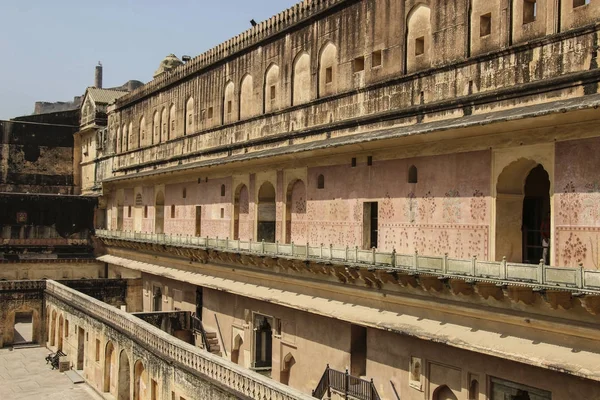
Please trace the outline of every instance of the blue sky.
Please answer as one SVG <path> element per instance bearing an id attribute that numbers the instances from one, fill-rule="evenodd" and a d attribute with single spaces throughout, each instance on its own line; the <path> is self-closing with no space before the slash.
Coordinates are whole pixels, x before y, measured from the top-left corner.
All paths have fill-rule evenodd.
<path id="1" fill-rule="evenodd" d="M 68 101 L 84 92 L 86 87 L 93 85 L 94 68 L 100 60 L 104 67 L 104 87 L 118 86 L 130 79 L 149 81 L 162 58 L 170 53 L 195 56 L 250 27 L 250 19 L 261 21 L 295 4 L 295 0 L 97 0 L 0 0 L 0 14 L 2 18 L 0 25 L 0 120 L 32 113 L 35 101 Z"/>

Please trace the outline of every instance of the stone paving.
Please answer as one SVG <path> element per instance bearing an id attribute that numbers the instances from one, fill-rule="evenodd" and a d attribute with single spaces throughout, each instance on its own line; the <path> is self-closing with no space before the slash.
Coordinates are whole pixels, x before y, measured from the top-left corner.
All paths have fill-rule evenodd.
<path id="1" fill-rule="evenodd" d="M 63 373 L 51 369 L 44 359 L 50 351 L 42 347 L 9 350 L 9 348 L 0 349 L 0 400 L 91 400 L 98 400 L 103 399 L 91 387 L 84 383 L 75 384 Z"/>

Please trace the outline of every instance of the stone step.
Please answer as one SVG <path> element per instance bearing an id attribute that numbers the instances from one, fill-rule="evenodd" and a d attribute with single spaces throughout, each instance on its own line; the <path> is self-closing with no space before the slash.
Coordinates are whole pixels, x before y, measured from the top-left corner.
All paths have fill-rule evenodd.
<path id="1" fill-rule="evenodd" d="M 216 339 L 217 337 L 217 336 L 216 332 L 205 332 L 206 338 L 209 339 Z"/>

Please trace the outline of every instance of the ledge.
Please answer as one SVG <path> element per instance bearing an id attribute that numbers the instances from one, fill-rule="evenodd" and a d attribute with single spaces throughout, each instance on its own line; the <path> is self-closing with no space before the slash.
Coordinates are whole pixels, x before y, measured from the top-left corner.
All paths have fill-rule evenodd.
<path id="1" fill-rule="evenodd" d="M 474 330 L 470 327 L 451 323 L 442 323 L 436 320 L 404 314 L 313 296 L 215 277 L 196 272 L 185 271 L 170 267 L 136 261 L 106 254 L 97 259 L 101 261 L 130 269 L 168 278 L 275 304 L 335 319 L 409 336 L 466 350 L 476 352 L 597 381 L 600 381 L 600 353 L 592 352 L 554 344 L 533 342 L 529 339 L 482 330 Z"/>

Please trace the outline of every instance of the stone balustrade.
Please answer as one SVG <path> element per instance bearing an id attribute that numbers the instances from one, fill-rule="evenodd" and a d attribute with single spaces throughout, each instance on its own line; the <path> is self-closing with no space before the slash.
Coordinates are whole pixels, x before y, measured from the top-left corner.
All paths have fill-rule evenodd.
<path id="1" fill-rule="evenodd" d="M 135 316 L 113 307 L 52 280 L 47 280 L 45 293 L 54 297 L 69 305 L 78 309 L 94 319 L 110 325 L 125 335 L 137 341 L 141 341 L 149 349 L 163 359 L 169 359 L 218 382 L 222 385 L 238 393 L 253 399 L 268 400 L 274 400 L 311 399 L 312 397 L 233 363 L 180 340 L 141 320 Z"/>
<path id="2" fill-rule="evenodd" d="M 468 259 L 454 259 L 446 256 L 428 256 L 416 254 L 399 254 L 395 252 L 380 252 L 375 249 L 369 250 L 362 250 L 356 247 L 313 246 L 307 243 L 302 245 L 247 241 L 180 235 L 119 231 L 97 230 L 96 235 L 101 238 L 164 244 L 176 246 L 195 247 L 220 251 L 246 253 L 323 262 L 351 264 L 379 269 L 392 269 L 417 273 L 433 274 L 449 278 L 456 277 L 479 281 L 517 282 L 542 287 L 558 288 L 582 292 L 600 293 L 600 271 L 583 269 L 583 267 L 573 268 L 545 265 L 541 262 L 537 264 L 526 264 L 503 261 L 483 261 L 476 258 Z"/>

